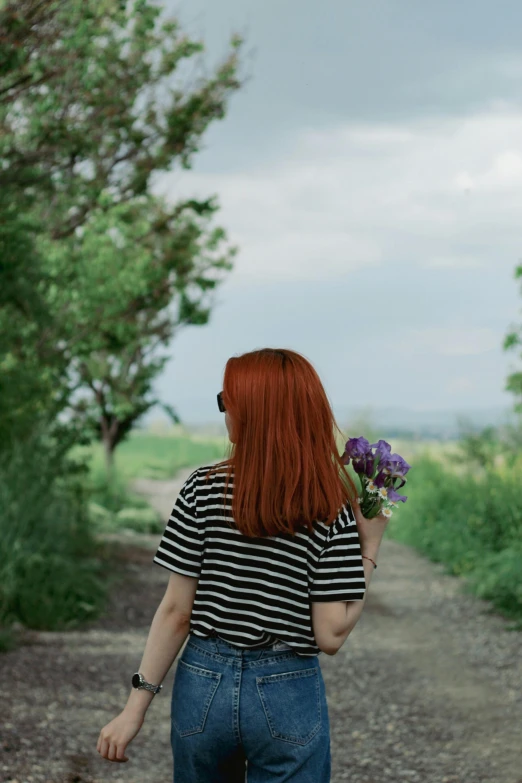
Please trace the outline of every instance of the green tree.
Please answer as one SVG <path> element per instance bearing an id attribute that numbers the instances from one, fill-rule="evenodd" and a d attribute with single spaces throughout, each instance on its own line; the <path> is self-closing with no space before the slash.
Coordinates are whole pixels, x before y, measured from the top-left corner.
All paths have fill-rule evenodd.
<path id="1" fill-rule="evenodd" d="M 118 417 L 116 443 L 140 409 L 146 410 L 152 377 L 160 359 L 135 358 L 158 338 L 173 334 L 175 322 L 204 323 L 201 300 L 184 288 L 207 290 L 212 286 L 204 271 L 211 254 L 215 268 L 230 269 L 231 250 L 223 248 L 224 234 L 208 223 L 216 204 L 207 200 L 167 207 L 149 196 L 153 177 L 178 165 L 188 169 L 209 123 L 224 116 L 229 96 L 241 85 L 237 75 L 239 40 L 233 37 L 230 52 L 211 74 L 205 73 L 198 60 L 204 44 L 188 39 L 175 20 L 159 21 L 161 9 L 146 0 L 10 0 L 0 7 L 0 193 L 0 251 L 0 290 L 1 364 L 0 411 L 11 410 L 3 425 L 18 435 L 33 428 L 37 414 L 54 421 L 73 390 L 78 398 L 80 381 L 92 399 L 83 416 L 90 419 L 105 361 L 116 378 L 110 393 L 104 380 L 104 417 Z M 131 268 L 126 276 L 117 247 L 101 236 L 104 229 L 122 227 L 132 213 L 143 230 L 134 232 L 135 249 L 123 252 Z M 168 294 L 178 300 L 178 314 L 167 326 Z M 164 276 L 153 305 L 147 286 Z M 117 293 L 119 312 L 126 314 L 125 326 L 117 323 L 116 280 L 123 284 Z M 95 269 L 101 276 L 99 283 L 112 292 L 112 299 L 96 289 Z M 121 387 L 131 379 L 131 367 L 134 386 L 126 391 Z"/>
<path id="2" fill-rule="evenodd" d="M 128 433 L 137 419 L 158 402 L 152 391 L 153 382 L 168 358 L 160 351 L 181 327 L 190 324 L 205 324 L 211 316 L 207 293 L 215 288 L 222 274 L 231 268 L 234 249 L 228 246 L 223 229 L 209 226 L 216 208 L 214 201 L 201 202 L 189 201 L 170 206 L 164 200 L 150 196 L 143 196 L 107 209 L 102 205 L 74 236 L 56 243 L 51 240 L 46 255 L 50 258 L 54 248 L 54 278 L 66 279 L 66 284 L 55 290 L 54 310 L 59 311 L 67 332 L 66 341 L 70 354 L 69 379 L 72 409 L 81 428 L 100 437 L 104 444 L 107 463 L 111 467 L 114 450 Z M 174 420 L 179 421 L 175 410 L 163 405 Z"/>
<path id="3" fill-rule="evenodd" d="M 49 282 L 41 257 L 36 248 L 36 238 L 39 228 L 38 223 L 24 209 L 30 202 L 13 187 L 0 188 L 0 451 L 12 449 L 13 442 L 31 435 L 40 422 L 54 417 L 62 406 L 59 399 L 66 362 L 56 344 L 43 340 L 42 336 L 53 322 L 46 298 Z"/>
<path id="4" fill-rule="evenodd" d="M 116 204 L 147 192 L 152 176 L 177 164 L 188 169 L 205 130 L 214 119 L 223 119 L 229 95 L 241 85 L 237 76 L 238 37 L 233 37 L 229 54 L 213 74 L 188 79 L 187 61 L 203 51 L 203 43 L 188 39 L 175 20 L 158 21 L 162 9 L 146 0 L 18 0 L 6 3 L 0 14 L 0 94 L 2 101 L 0 120 L 1 157 L 0 188 L 10 183 L 47 189 L 48 199 L 40 208 L 47 232 L 56 239 L 72 234 L 99 205 L 99 193 L 109 189 Z"/>

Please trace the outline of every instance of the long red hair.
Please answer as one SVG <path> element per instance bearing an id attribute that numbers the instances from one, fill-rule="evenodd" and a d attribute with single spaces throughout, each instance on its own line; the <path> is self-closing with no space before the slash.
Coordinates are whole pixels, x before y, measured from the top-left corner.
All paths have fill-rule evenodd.
<path id="1" fill-rule="evenodd" d="M 319 376 L 309 361 L 293 350 L 264 348 L 230 358 L 226 363 L 223 381 L 223 401 L 231 419 L 234 441 L 230 446 L 228 458 L 214 465 L 206 475 L 207 479 L 214 471 L 227 469 L 224 505 L 225 509 L 229 482 L 233 476 L 232 515 L 238 530 L 248 536 L 269 536 L 285 533 L 294 534 L 303 524 L 312 531 L 312 521 L 333 522 L 342 506 L 357 499 L 357 490 L 338 453 L 333 429 L 341 433 Z"/>

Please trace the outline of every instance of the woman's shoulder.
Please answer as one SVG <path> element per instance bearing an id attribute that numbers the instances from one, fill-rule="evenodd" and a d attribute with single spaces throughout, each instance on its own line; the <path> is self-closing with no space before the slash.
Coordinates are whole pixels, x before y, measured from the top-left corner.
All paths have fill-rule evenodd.
<path id="1" fill-rule="evenodd" d="M 326 530 L 327 539 L 329 540 L 334 536 L 344 530 L 348 527 L 355 524 L 355 516 L 350 502 L 348 499 L 339 510 L 333 521 L 329 523 L 320 523 Z"/>
<path id="2" fill-rule="evenodd" d="M 228 465 L 217 462 L 210 463 L 207 463 L 196 468 L 192 472 L 186 479 L 199 485 L 203 485 L 211 483 L 216 483 L 223 484 L 226 479 L 228 471 Z"/>

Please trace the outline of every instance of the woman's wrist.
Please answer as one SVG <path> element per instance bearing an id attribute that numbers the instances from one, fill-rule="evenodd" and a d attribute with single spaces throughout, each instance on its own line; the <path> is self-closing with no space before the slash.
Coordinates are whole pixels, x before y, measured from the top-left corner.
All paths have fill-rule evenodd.
<path id="1" fill-rule="evenodd" d="M 151 702 L 154 697 L 154 693 L 145 689 L 133 689 L 130 694 L 123 711 L 127 714 L 133 717 L 144 717 Z"/>
<path id="2" fill-rule="evenodd" d="M 379 546 L 364 546 L 364 544 L 361 548 L 361 552 L 362 556 L 372 560 L 377 563 L 378 558 Z"/>

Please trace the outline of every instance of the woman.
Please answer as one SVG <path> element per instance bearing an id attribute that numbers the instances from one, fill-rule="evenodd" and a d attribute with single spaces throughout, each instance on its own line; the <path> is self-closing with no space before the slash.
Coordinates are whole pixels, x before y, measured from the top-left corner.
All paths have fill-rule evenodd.
<path id="1" fill-rule="evenodd" d="M 171 733 L 175 783 L 323 783 L 331 780 L 329 717 L 319 654 L 336 655 L 361 615 L 387 519 L 381 516 L 367 521 L 360 512 L 356 489 L 337 451 L 334 430 L 340 432 L 317 372 L 303 356 L 291 350 L 266 348 L 228 359 L 217 404 L 224 413 L 231 444 L 227 460 L 195 469 L 183 485 L 153 561 L 171 572 L 168 587 L 153 620 L 139 670 L 132 678 L 133 688 L 123 712 L 101 730 L 97 746 L 100 755 L 112 761 L 128 761 L 124 751 L 141 727 L 148 706 L 183 645 L 187 641 L 177 665 L 171 701 Z"/>

